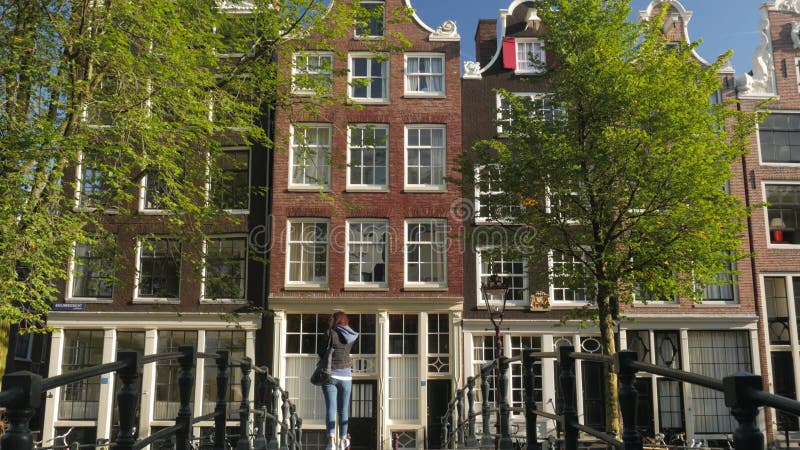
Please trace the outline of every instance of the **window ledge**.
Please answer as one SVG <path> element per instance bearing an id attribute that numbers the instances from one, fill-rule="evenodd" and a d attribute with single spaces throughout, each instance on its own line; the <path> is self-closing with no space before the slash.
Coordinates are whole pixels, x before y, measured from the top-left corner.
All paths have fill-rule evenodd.
<path id="1" fill-rule="evenodd" d="M 447 191 L 446 186 L 412 186 L 406 185 L 404 188 L 404 192 L 413 193 L 443 193 Z"/>
<path id="2" fill-rule="evenodd" d="M 64 300 L 65 303 L 85 303 L 104 304 L 108 304 L 113 302 L 113 298 L 89 297 L 69 297 Z"/>
<path id="3" fill-rule="evenodd" d="M 310 284 L 302 284 L 298 285 L 285 285 L 284 288 L 285 291 L 328 291 L 329 289 L 328 285 Z"/>
<path id="4" fill-rule="evenodd" d="M 546 73 L 546 70 L 530 71 L 515 69 L 514 72 L 515 75 L 523 76 L 536 75 L 542 75 Z"/>
<path id="5" fill-rule="evenodd" d="M 429 99 L 445 99 L 446 97 L 445 92 L 434 92 L 430 93 L 418 92 L 405 92 L 402 98 L 416 99 L 420 98 Z"/>
<path id="6" fill-rule="evenodd" d="M 170 211 L 162 209 L 145 209 L 143 208 L 138 212 L 143 215 L 161 216 L 172 215 Z"/>
<path id="7" fill-rule="evenodd" d="M 353 103 L 357 104 L 374 105 L 389 105 L 390 103 L 389 98 L 375 99 L 359 98 L 349 97 L 349 100 Z"/>
<path id="8" fill-rule="evenodd" d="M 221 304 L 246 304 L 248 300 L 244 299 L 212 299 L 200 298 L 200 304 L 210 305 Z"/>
<path id="9" fill-rule="evenodd" d="M 348 185 L 345 192 L 360 193 L 368 192 L 380 193 L 384 193 L 389 192 L 388 186 L 370 185 Z"/>
<path id="10" fill-rule="evenodd" d="M 331 192 L 330 186 L 324 185 L 291 185 L 288 187 L 288 191 L 293 192 Z"/>
<path id="11" fill-rule="evenodd" d="M 403 291 L 413 292 L 420 291 L 448 291 L 448 286 L 444 285 L 406 285 L 403 287 Z"/>
<path id="12" fill-rule="evenodd" d="M 355 41 L 371 41 L 384 40 L 386 36 L 380 35 L 371 36 L 373 35 L 362 36 L 360 35 L 355 35 L 354 38 Z"/>
<path id="13" fill-rule="evenodd" d="M 344 287 L 344 291 L 352 291 L 356 292 L 358 291 L 381 292 L 388 292 L 389 290 L 388 286 L 382 286 L 374 285 L 376 286 L 364 285 L 350 285 Z"/>
<path id="14" fill-rule="evenodd" d="M 692 307 L 699 308 L 713 308 L 717 307 L 726 308 L 734 308 L 742 306 L 740 303 L 733 301 L 711 301 L 706 301 L 699 303 L 694 303 Z"/>
<path id="15" fill-rule="evenodd" d="M 550 306 L 552 310 L 557 310 L 572 309 L 578 307 L 591 306 L 592 304 L 588 301 L 556 301 L 550 300 Z"/>
<path id="16" fill-rule="evenodd" d="M 646 303 L 638 302 L 634 302 L 630 305 L 635 308 L 656 308 L 661 307 L 676 308 L 681 306 L 678 302 L 664 302 L 654 301 Z"/>
<path id="17" fill-rule="evenodd" d="M 135 304 L 180 304 L 180 298 L 140 298 L 138 297 L 133 299 L 132 303 Z"/>
<path id="18" fill-rule="evenodd" d="M 782 243 L 776 243 L 768 242 L 767 244 L 767 248 L 770 249 L 796 249 L 800 248 L 800 244 Z"/>
<path id="19" fill-rule="evenodd" d="M 245 215 L 250 213 L 250 209 L 223 209 L 224 212 L 231 215 Z"/>

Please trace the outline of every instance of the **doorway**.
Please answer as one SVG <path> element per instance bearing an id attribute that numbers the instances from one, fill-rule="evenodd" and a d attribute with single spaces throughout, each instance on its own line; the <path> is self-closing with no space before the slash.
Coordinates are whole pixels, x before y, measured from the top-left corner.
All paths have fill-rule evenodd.
<path id="1" fill-rule="evenodd" d="M 441 440 L 442 428 L 441 418 L 446 414 L 451 397 L 451 384 L 449 380 L 428 380 L 427 399 L 427 426 L 425 440 L 425 448 L 430 449 L 436 449 L 443 448 Z"/>
<path id="2" fill-rule="evenodd" d="M 375 400 L 377 396 L 377 384 L 375 380 L 353 380 L 352 387 L 351 402 L 349 422 L 349 430 L 351 437 L 351 450 L 374 450 L 377 446 L 377 409 L 375 404 Z"/>

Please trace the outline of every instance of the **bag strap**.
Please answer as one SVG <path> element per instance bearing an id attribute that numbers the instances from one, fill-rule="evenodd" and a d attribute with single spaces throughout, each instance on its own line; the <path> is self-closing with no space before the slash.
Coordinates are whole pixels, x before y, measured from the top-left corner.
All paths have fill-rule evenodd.
<path id="1" fill-rule="evenodd" d="M 327 369 L 329 373 L 332 369 L 332 365 L 333 343 L 333 331 L 331 330 L 330 329 L 328 333 L 329 335 L 328 345 L 326 350 L 327 356 Z"/>

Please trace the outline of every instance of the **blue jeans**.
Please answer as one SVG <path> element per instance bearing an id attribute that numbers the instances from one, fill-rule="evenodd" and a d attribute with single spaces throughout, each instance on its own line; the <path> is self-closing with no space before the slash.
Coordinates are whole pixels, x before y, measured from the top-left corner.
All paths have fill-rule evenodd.
<path id="1" fill-rule="evenodd" d="M 324 396 L 326 407 L 326 429 L 328 437 L 335 437 L 336 418 L 338 414 L 339 426 L 339 436 L 341 440 L 347 437 L 349 421 L 349 412 L 352 384 L 352 380 L 340 380 L 331 378 L 329 382 L 321 386 Z"/>

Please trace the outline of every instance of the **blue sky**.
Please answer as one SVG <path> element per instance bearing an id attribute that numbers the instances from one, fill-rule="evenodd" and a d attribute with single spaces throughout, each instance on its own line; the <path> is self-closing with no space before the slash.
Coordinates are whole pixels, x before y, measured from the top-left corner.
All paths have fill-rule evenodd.
<path id="1" fill-rule="evenodd" d="M 729 49 L 733 49 L 734 53 L 732 60 L 737 75 L 750 71 L 753 52 L 758 45 L 758 24 L 760 0 L 680 0 L 684 7 L 694 13 L 688 28 L 690 38 L 694 41 L 702 39 L 698 52 L 700 56 L 710 61 Z M 474 60 L 474 35 L 478 20 L 484 18 L 498 18 L 499 10 L 508 6 L 512 0 L 411 0 L 411 4 L 425 23 L 434 29 L 446 20 L 455 20 L 462 39 L 462 60 Z M 631 0 L 633 14 L 648 7 L 650 0 Z"/>

